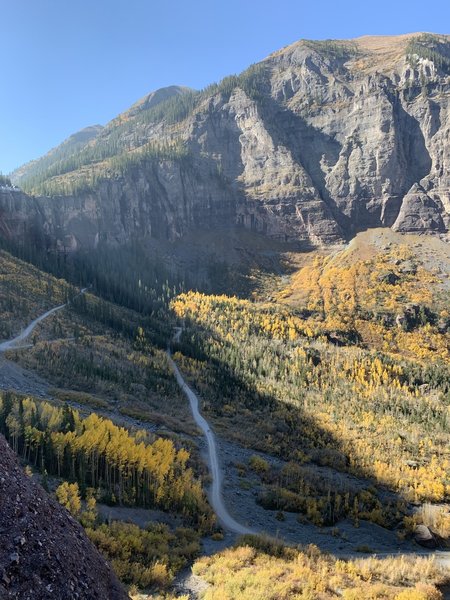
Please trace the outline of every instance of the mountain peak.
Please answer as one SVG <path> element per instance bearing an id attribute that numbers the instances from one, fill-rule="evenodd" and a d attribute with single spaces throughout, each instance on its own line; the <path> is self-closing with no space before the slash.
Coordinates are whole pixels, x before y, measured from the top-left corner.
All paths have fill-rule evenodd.
<path id="1" fill-rule="evenodd" d="M 72 134 L 60 144 L 50 150 L 43 156 L 37 159 L 30 161 L 13 171 L 10 175 L 12 182 L 20 185 L 25 178 L 31 178 L 37 175 L 41 172 L 66 159 L 73 154 L 81 150 L 100 134 L 103 129 L 103 125 L 96 125 L 88 126 Z"/>
<path id="2" fill-rule="evenodd" d="M 391 226 L 448 232 L 450 221 L 448 210 L 448 100 L 450 65 L 450 37 L 438 34 L 412 33 L 396 36 L 365 36 L 351 40 L 301 40 L 242 72 L 197 92 L 175 85 L 151 92 L 107 125 L 98 136 L 80 150 L 23 181 L 23 188 L 43 195 L 74 196 L 90 193 L 111 208 L 113 196 L 117 201 L 117 215 L 107 219 L 111 239 L 127 239 L 134 232 L 175 239 L 197 225 L 238 224 L 278 239 L 316 245 L 336 243 L 367 227 Z M 421 184 L 426 196 L 411 199 L 408 195 L 414 184 Z M 67 235 L 77 235 L 82 246 L 84 237 L 68 219 Z M 123 218 L 124 192 L 131 211 L 128 219 Z M 412 223 L 410 206 L 421 210 Z M 143 205 L 154 208 L 140 220 Z M 98 226 L 94 212 L 92 231 Z M 400 211 L 404 198 L 406 209 Z"/>
<path id="3" fill-rule="evenodd" d="M 142 110 L 146 110 L 153 107 L 162 102 L 172 97 L 196 91 L 191 88 L 183 86 L 172 85 L 170 86 L 163 87 L 149 93 L 135 103 L 123 114 L 129 116 L 133 116 L 137 114 Z"/>
<path id="4" fill-rule="evenodd" d="M 268 56 L 266 61 L 292 61 L 297 64 L 304 62 L 310 57 L 316 57 L 320 60 L 329 62 L 332 68 L 345 64 L 350 71 L 361 74 L 382 73 L 389 75 L 403 70 L 405 64 L 413 63 L 417 60 L 431 60 L 442 73 L 450 72 L 450 35 L 421 32 L 416 32 L 396 35 L 366 35 L 351 39 L 332 39 L 316 40 L 302 39 Z"/>

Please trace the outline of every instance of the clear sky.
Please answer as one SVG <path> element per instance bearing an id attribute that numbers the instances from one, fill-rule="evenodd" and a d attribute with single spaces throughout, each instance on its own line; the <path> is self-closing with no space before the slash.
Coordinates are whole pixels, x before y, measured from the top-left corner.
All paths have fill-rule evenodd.
<path id="1" fill-rule="evenodd" d="M 106 122 L 151 90 L 171 84 L 177 84 L 200 88 L 229 74 L 238 72 L 272 52 L 299 39 L 349 38 L 367 34 L 390 34 L 424 31 L 450 33 L 450 2 L 443 0 L 428 2 L 412 0 L 380 0 L 369 2 L 357 0 L 46 0 L 0 0 L 0 171 L 6 173 L 28 160 L 38 157 L 72 133 L 88 125 Z"/>

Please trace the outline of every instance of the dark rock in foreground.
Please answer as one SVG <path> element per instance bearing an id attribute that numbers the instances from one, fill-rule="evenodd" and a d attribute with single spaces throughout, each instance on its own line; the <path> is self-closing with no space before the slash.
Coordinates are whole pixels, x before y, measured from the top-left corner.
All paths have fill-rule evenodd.
<path id="1" fill-rule="evenodd" d="M 125 600 L 128 596 L 109 566 L 87 538 L 82 527 L 55 501 L 48 496 L 41 487 L 25 474 L 3 436 L 0 436 L 0 598 L 20 600 L 95 600 Z"/>

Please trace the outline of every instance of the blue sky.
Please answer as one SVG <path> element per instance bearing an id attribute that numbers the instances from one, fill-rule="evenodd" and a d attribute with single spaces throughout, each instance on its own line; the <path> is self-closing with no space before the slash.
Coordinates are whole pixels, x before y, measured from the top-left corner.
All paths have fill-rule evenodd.
<path id="1" fill-rule="evenodd" d="M 153 89 L 174 83 L 200 88 L 229 74 L 238 72 L 277 49 L 301 38 L 317 39 L 354 37 L 366 34 L 392 34 L 419 31 L 450 33 L 450 3 L 444 0 L 434 0 L 431 4 L 412 0 L 379 0 L 375 3 L 355 0 L 222 0 L 0 0 L 0 50 L 1 72 L 0 107 L 0 171 L 6 173 L 28 160 L 38 157 L 72 133 L 90 124 L 105 123 Z"/>

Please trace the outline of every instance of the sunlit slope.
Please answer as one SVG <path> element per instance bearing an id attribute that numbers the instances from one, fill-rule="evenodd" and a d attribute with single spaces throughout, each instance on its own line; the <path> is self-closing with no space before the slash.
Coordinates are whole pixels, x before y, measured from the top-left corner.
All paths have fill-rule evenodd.
<path id="1" fill-rule="evenodd" d="M 302 464 L 311 462 L 366 477 L 393 490 L 402 498 L 411 501 L 447 501 L 450 497 L 449 411 L 450 391 L 449 349 L 450 343 L 447 246 L 429 238 L 405 238 L 381 231 L 359 236 L 348 248 L 335 254 L 302 256 L 305 266 L 293 275 L 276 301 L 261 303 L 223 296 L 209 296 L 191 292 L 177 297 L 172 304 L 174 312 L 186 325 L 177 358 L 185 372 L 189 373 L 204 399 L 204 408 L 221 429 L 244 443 Z M 278 505 L 311 512 L 304 499 L 323 496 L 316 507 L 325 519 L 331 506 L 326 485 L 310 485 L 301 469 L 282 484 L 287 490 L 284 496 L 278 494 Z M 377 514 L 377 505 L 361 500 L 360 510 L 385 523 L 392 514 L 386 506 Z M 340 493 L 330 490 L 332 498 Z"/>
<path id="2" fill-rule="evenodd" d="M 288 285 L 278 295 L 277 300 L 282 304 L 305 311 L 305 320 L 314 328 L 352 337 L 357 345 L 394 354 L 433 361 L 448 360 L 450 340 L 450 245 L 435 237 L 397 234 L 387 229 L 375 229 L 358 234 L 344 250 L 331 254 L 311 255 L 307 264 L 294 273 Z"/>
<path id="3" fill-rule="evenodd" d="M 441 600 L 442 596 L 437 587 L 445 581 L 445 575 L 427 558 L 400 557 L 355 559 L 348 562 L 323 554 L 313 545 L 300 549 L 284 548 L 274 540 L 262 540 L 245 536 L 237 547 L 199 560 L 194 565 L 194 573 L 205 579 L 210 585 L 203 596 L 205 600 L 277 600 L 281 598 L 331 600 L 338 597 L 348 600 L 366 599 L 401 600 Z"/>

